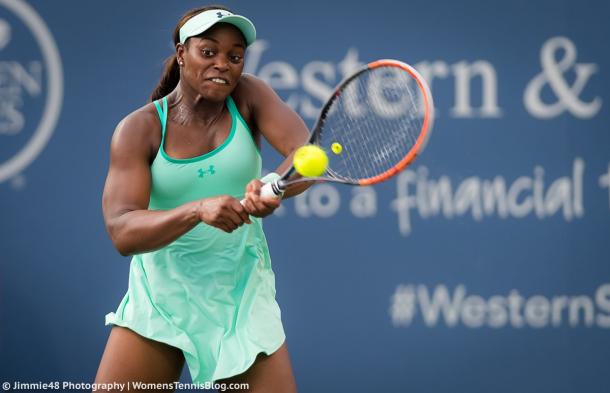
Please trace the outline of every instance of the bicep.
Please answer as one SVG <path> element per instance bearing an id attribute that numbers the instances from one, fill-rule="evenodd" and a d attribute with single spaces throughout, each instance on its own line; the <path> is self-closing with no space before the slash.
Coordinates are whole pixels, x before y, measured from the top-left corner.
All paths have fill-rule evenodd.
<path id="1" fill-rule="evenodd" d="M 103 205 L 104 217 L 107 225 L 114 219 L 129 211 L 144 209 L 148 207 L 150 194 L 151 176 L 149 162 L 148 144 L 143 141 L 141 130 L 129 129 L 129 124 L 122 122 L 117 128 L 111 142 L 110 163 L 103 194 Z"/>
<path id="2" fill-rule="evenodd" d="M 270 144 L 281 154 L 286 157 L 303 144 L 306 143 L 309 137 L 309 130 L 299 115 L 285 103 L 280 98 L 270 87 L 260 80 L 256 80 L 253 84 L 255 93 L 252 94 L 255 96 L 253 114 L 256 127 Z"/>

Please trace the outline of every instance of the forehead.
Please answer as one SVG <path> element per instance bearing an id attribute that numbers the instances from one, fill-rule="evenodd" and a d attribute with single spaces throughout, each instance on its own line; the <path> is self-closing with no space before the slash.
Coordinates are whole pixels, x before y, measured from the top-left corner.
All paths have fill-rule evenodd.
<path id="1" fill-rule="evenodd" d="M 225 23 L 218 23 L 211 28 L 200 34 L 191 38 L 198 38 L 200 42 L 203 39 L 209 38 L 214 40 L 221 44 L 233 46 L 237 45 L 245 47 L 246 43 L 245 38 L 239 29 L 233 25 Z"/>

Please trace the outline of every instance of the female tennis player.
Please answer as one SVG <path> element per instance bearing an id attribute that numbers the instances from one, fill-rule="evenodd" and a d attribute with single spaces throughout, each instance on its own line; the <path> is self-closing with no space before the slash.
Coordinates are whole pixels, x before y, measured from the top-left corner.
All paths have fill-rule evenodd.
<path id="1" fill-rule="evenodd" d="M 176 52 L 167 62 L 161 81 L 152 94 L 152 102 L 130 114 L 118 125 L 111 142 L 111 159 L 103 197 L 103 209 L 106 226 L 112 241 L 122 255 L 132 255 L 128 289 L 116 312 L 106 315 L 106 324 L 113 325 L 96 377 L 96 383 L 140 381 L 170 384 L 179 379 L 185 359 L 194 383 L 215 382 L 248 383 L 252 392 L 295 392 L 296 388 L 275 293 L 274 275 L 261 221 L 279 206 L 279 200 L 259 197 L 261 186 L 277 174 L 261 179 L 260 145 L 262 136 L 287 159 L 275 171 L 280 173 L 291 164 L 290 155 L 307 140 L 309 132 L 302 119 L 279 98 L 270 87 L 254 76 L 242 74 L 246 47 L 255 40 L 255 28 L 249 20 L 219 6 L 192 9 L 179 22 L 173 34 Z M 301 192 L 302 188 L 287 190 L 285 197 Z"/>

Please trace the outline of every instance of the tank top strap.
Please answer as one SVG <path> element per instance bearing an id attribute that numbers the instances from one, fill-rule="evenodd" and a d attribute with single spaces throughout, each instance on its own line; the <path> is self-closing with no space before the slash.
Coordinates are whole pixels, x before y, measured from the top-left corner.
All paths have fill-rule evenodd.
<path id="1" fill-rule="evenodd" d="M 232 116 L 232 118 L 237 118 L 241 117 L 234 101 L 232 97 L 230 96 L 228 96 L 226 100 L 226 103 L 230 113 Z"/>
<path id="2" fill-rule="evenodd" d="M 244 118 L 241 115 L 232 97 L 228 96 L 226 100 L 226 104 L 233 119 L 238 119 L 243 126 L 244 130 L 247 132 L 255 146 L 257 151 L 261 152 L 253 134 Z"/>
<path id="3" fill-rule="evenodd" d="M 154 104 L 157 110 L 159 117 L 161 125 L 162 131 L 162 141 L 164 141 L 166 130 L 167 116 L 168 112 L 167 103 L 167 97 L 163 97 L 162 100 L 161 100 L 154 101 Z M 160 105 L 159 101 L 163 102 Z"/>

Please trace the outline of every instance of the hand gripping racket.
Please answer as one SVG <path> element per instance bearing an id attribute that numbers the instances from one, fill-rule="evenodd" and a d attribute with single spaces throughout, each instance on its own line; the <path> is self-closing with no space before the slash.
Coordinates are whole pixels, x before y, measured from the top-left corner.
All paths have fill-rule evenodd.
<path id="1" fill-rule="evenodd" d="M 431 133 L 434 116 L 433 100 L 429 87 L 418 72 L 410 65 L 394 60 L 379 60 L 368 64 L 341 82 L 323 107 L 313 129 L 308 143 L 320 146 L 327 154 L 329 162 L 326 172 L 319 177 L 305 177 L 288 180 L 296 172 L 294 167 L 289 168 L 278 180 L 266 184 L 261 190 L 261 197 L 280 197 L 289 185 L 301 182 L 335 182 L 353 185 L 371 185 L 387 180 L 407 167 L 424 149 Z"/>

